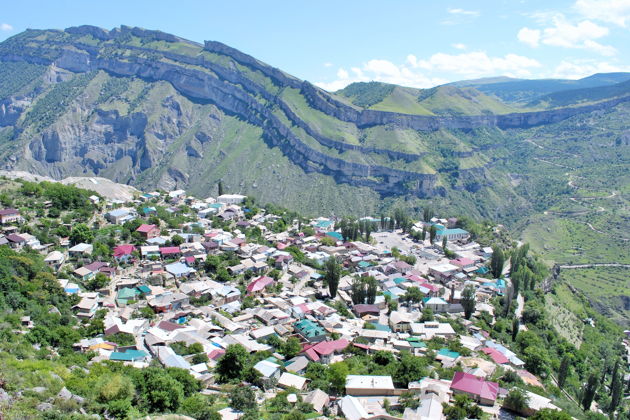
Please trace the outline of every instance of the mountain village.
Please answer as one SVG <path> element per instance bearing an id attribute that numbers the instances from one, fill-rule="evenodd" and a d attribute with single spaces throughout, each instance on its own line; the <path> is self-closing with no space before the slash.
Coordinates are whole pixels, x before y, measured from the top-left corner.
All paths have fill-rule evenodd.
<path id="1" fill-rule="evenodd" d="M 55 250 L 24 231 L 24 215 L 10 207 L 0 211 L 3 234 L 0 243 L 15 249 L 30 247 L 43 255 L 66 293 L 78 296 L 74 311 L 86 323 L 102 321 L 104 334 L 85 339 L 73 344 L 77 352 L 92 352 L 91 363 L 109 360 L 142 368 L 154 364 L 184 369 L 203 383 L 203 394 L 221 392 L 215 368 L 231 346 L 242 346 L 249 354 L 265 354 L 253 367 L 259 378 L 255 393 L 259 405 L 286 390 L 289 403 L 304 401 L 322 416 L 342 416 L 349 419 L 445 419 L 444 410 L 460 394 L 466 395 L 491 417 L 497 417 L 510 390 L 500 387 L 495 378 L 509 371 L 531 387 L 543 387 L 538 378 L 524 369 L 525 362 L 471 319 L 482 317 L 492 324 L 495 308 L 489 300 L 509 292 L 509 278 L 493 279 L 488 267 L 494 250 L 474 242 L 467 231 L 459 227 L 457 219 L 432 217 L 425 222 L 413 222 L 405 234 L 389 217 L 359 219 L 358 224 L 374 230 L 350 242 L 339 229 L 343 222 L 336 218 L 296 219 L 285 225 L 280 216 L 260 208 L 253 211 L 246 196 L 231 194 L 199 199 L 181 190 L 141 194 L 131 201 L 105 199 L 96 194 L 89 198 L 99 210 L 91 220 L 91 228 L 113 231 L 130 222 L 136 228 L 129 241 L 112 244 L 111 255 L 95 257 L 94 245 L 61 238 Z M 407 378 L 406 384 L 384 375 L 347 375 L 338 392 L 314 388 L 306 374 L 311 364 L 331 365 L 355 354 L 386 354 L 398 357 L 406 353 L 433 359 L 428 376 Z M 192 221 L 170 228 L 157 217 L 159 207 L 171 214 L 184 214 Z M 553 406 L 548 399 L 529 391 L 526 415 Z M 326 262 L 333 258 L 340 269 L 336 291 L 326 283 Z M 473 317 L 465 315 L 463 300 L 467 289 L 473 291 Z M 238 419 L 243 412 L 228 406 L 219 412 L 223 419 Z M 27 315 L 21 320 L 24 330 L 35 327 Z M 285 342 L 300 343 L 290 351 L 280 350 Z M 524 303 L 518 296 L 517 317 Z M 402 417 L 390 414 L 394 408 Z"/>

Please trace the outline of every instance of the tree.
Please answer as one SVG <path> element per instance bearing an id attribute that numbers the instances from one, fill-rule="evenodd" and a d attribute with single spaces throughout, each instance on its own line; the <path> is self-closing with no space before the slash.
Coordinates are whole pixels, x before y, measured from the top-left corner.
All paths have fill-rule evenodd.
<path id="1" fill-rule="evenodd" d="M 422 299 L 424 296 L 418 287 L 416 287 L 412 286 L 407 289 L 404 296 L 404 300 L 411 303 L 419 303 Z"/>
<path id="2" fill-rule="evenodd" d="M 442 248 L 444 253 L 448 252 L 447 251 L 447 237 L 448 236 L 444 235 L 442 241 Z"/>
<path id="3" fill-rule="evenodd" d="M 399 402 L 400 404 L 403 408 L 407 408 L 416 409 L 420 404 L 419 398 L 416 395 L 416 394 L 410 391 L 405 391 L 403 392 L 402 392 L 399 398 Z"/>
<path id="4" fill-rule="evenodd" d="M 539 375 L 547 373 L 550 362 L 548 351 L 546 347 L 542 346 L 530 346 L 524 349 L 524 359 L 527 369 L 534 374 Z"/>
<path id="5" fill-rule="evenodd" d="M 94 277 L 87 281 L 85 285 L 88 290 L 93 291 L 103 288 L 109 284 L 110 278 L 102 272 L 98 272 Z"/>
<path id="6" fill-rule="evenodd" d="M 582 406 L 585 411 L 590 410 L 591 405 L 596 393 L 599 383 L 599 376 L 594 370 L 590 375 L 587 381 L 586 385 L 583 390 L 582 401 L 581 400 Z"/>
<path id="7" fill-rule="evenodd" d="M 94 238 L 93 234 L 89 227 L 85 224 L 79 223 L 72 228 L 69 239 L 73 245 L 80 243 L 90 243 Z"/>
<path id="8" fill-rule="evenodd" d="M 299 338 L 293 337 L 289 337 L 286 342 L 282 344 L 281 352 L 287 359 L 291 359 L 300 353 L 302 349 Z"/>
<path id="9" fill-rule="evenodd" d="M 396 369 L 396 370 L 392 376 L 393 381 L 401 385 L 406 388 L 410 382 L 415 381 L 422 377 L 427 376 L 428 372 L 426 359 L 422 357 L 417 357 L 406 351 L 401 353 L 400 360 Z"/>
<path id="10" fill-rule="evenodd" d="M 502 274 L 505 261 L 505 257 L 503 252 L 501 248 L 494 246 L 493 249 L 493 253 L 491 258 L 490 267 L 492 275 L 496 278 L 500 278 Z"/>
<path id="11" fill-rule="evenodd" d="M 256 395 L 254 391 L 251 387 L 247 386 L 235 386 L 229 395 L 230 407 L 236 410 L 243 411 L 251 410 L 257 407 L 256 399 Z"/>
<path id="12" fill-rule="evenodd" d="M 171 239 L 171 242 L 173 246 L 180 246 L 183 242 L 184 244 L 184 238 L 183 238 L 179 235 L 175 234 Z"/>
<path id="13" fill-rule="evenodd" d="M 516 412 L 521 413 L 527 408 L 529 407 L 529 396 L 524 392 L 518 388 L 513 388 L 508 394 L 505 399 L 505 405 L 512 410 Z"/>
<path id="14" fill-rule="evenodd" d="M 221 420 L 221 415 L 215 410 L 211 408 L 211 403 L 208 398 L 200 394 L 195 394 L 185 399 L 181 405 L 180 412 L 181 412 L 198 420 Z"/>
<path id="15" fill-rule="evenodd" d="M 567 413 L 563 411 L 555 410 L 548 408 L 544 408 L 535 413 L 533 416 L 529 417 L 529 420 L 572 420 L 572 417 Z"/>
<path id="16" fill-rule="evenodd" d="M 350 293 L 353 304 L 361 304 L 365 303 L 366 292 L 365 288 L 364 283 L 361 279 L 355 278 L 352 283 Z"/>
<path id="17" fill-rule="evenodd" d="M 177 410 L 184 397 L 183 386 L 175 379 L 168 374 L 165 370 L 158 368 L 146 368 L 142 372 L 141 382 L 135 384 L 141 387 L 141 397 L 142 405 L 150 412 L 154 413 L 173 412 Z"/>
<path id="18" fill-rule="evenodd" d="M 94 388 L 97 402 L 105 403 L 116 400 L 124 400 L 133 398 L 135 394 L 135 388 L 130 378 L 121 374 L 109 373 L 111 374 L 105 374 L 100 377 L 94 386 Z"/>
<path id="19" fill-rule="evenodd" d="M 429 322 L 434 320 L 434 314 L 432 309 L 427 307 L 423 309 L 422 314 L 422 321 L 425 322 Z"/>
<path id="20" fill-rule="evenodd" d="M 520 323 L 518 318 L 514 318 L 513 322 L 512 323 L 512 341 L 516 341 L 517 336 L 519 331 Z"/>
<path id="21" fill-rule="evenodd" d="M 219 360 L 216 367 L 216 372 L 220 383 L 230 382 L 235 380 L 240 381 L 245 378 L 251 368 L 248 351 L 244 347 L 238 344 L 234 344 L 228 346 L 224 355 Z"/>
<path id="22" fill-rule="evenodd" d="M 559 389 L 560 388 L 564 388 L 565 383 L 568 376 L 570 365 L 570 358 L 569 354 L 565 354 L 561 362 L 558 372 L 558 376 L 557 381 Z"/>
<path id="23" fill-rule="evenodd" d="M 218 196 L 224 195 L 224 189 L 222 181 L 219 181 L 218 184 Z"/>
<path id="24" fill-rule="evenodd" d="M 348 365 L 344 362 L 339 362 L 330 364 L 328 371 L 328 377 L 331 385 L 333 389 L 339 393 L 342 393 L 345 388 L 346 378 L 349 373 Z"/>
<path id="25" fill-rule="evenodd" d="M 429 222 L 434 215 L 434 212 L 432 208 L 430 207 L 425 207 L 423 210 L 423 219 L 425 222 Z"/>
<path id="26" fill-rule="evenodd" d="M 331 257 L 326 260 L 325 266 L 325 270 L 324 279 L 329 289 L 330 297 L 334 299 L 337 293 L 337 291 L 341 274 L 341 268 L 334 257 Z"/>
<path id="27" fill-rule="evenodd" d="M 451 406 L 443 402 L 443 414 L 446 416 L 447 420 L 462 420 L 470 418 L 478 419 L 483 417 L 483 412 L 480 407 L 476 404 L 467 395 L 459 394 L 454 397 L 454 402 Z"/>
<path id="28" fill-rule="evenodd" d="M 475 312 L 476 298 L 475 288 L 471 285 L 469 285 L 464 288 L 461 298 L 461 303 L 464 309 L 465 318 L 470 320 L 471 315 Z"/>
<path id="29" fill-rule="evenodd" d="M 366 299 L 368 304 L 374 304 L 378 290 L 378 283 L 374 277 L 373 276 L 369 276 L 363 280 L 367 283 L 366 292 Z"/>
<path id="30" fill-rule="evenodd" d="M 612 376 L 611 385 L 611 401 L 608 410 L 609 413 L 614 413 L 618 406 L 620 402 L 623 395 L 623 380 L 619 372 L 619 361 L 617 360 L 614 367 Z"/>
<path id="31" fill-rule="evenodd" d="M 436 225 L 431 225 L 430 229 L 429 230 L 429 235 L 430 243 L 433 244 L 436 238 L 437 234 L 437 230 L 435 226 Z"/>

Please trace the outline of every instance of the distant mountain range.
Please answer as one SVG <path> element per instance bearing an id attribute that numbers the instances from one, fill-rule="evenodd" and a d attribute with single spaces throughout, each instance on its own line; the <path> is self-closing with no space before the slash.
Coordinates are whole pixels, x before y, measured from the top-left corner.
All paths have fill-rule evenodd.
<path id="1" fill-rule="evenodd" d="M 494 96 L 507 103 L 536 103 L 544 97 L 554 93 L 602 87 L 611 86 L 630 80 L 630 73 L 619 72 L 615 73 L 601 73 L 592 75 L 578 80 L 558 79 L 543 79 L 537 80 L 517 79 L 505 77 L 470 80 L 451 83 L 450 85 L 461 87 L 472 87 L 488 95 Z"/>

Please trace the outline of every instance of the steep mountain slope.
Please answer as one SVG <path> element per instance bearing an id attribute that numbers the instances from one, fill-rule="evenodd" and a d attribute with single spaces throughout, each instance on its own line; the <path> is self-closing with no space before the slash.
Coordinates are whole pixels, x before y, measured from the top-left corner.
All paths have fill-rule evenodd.
<path id="1" fill-rule="evenodd" d="M 523 130 L 556 124 L 569 118 L 615 108 L 630 98 L 623 97 L 588 105 L 537 112 L 519 112 L 471 88 L 444 86 L 424 91 L 382 84 L 349 87 L 345 94 L 332 95 L 223 44 L 209 41 L 202 45 L 160 32 L 122 26 L 111 31 L 85 26 L 59 31 L 28 30 L 0 44 L 0 159 L 7 170 L 26 170 L 59 178 L 77 175 L 98 175 L 145 188 L 181 186 L 201 195 L 214 192 L 219 179 L 232 191 L 253 195 L 263 202 L 272 201 L 307 212 L 374 213 L 398 201 L 413 209 L 429 198 L 438 206 L 456 205 L 474 216 L 515 217 L 533 205 L 518 192 L 509 174 L 515 141 Z"/>

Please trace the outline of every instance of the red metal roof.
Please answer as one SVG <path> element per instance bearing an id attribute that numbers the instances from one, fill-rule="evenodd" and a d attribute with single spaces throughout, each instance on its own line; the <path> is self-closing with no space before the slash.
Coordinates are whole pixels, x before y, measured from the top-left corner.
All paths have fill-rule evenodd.
<path id="1" fill-rule="evenodd" d="M 124 245 L 120 245 L 115 247 L 114 250 L 114 257 L 118 257 L 126 255 L 130 255 L 136 249 L 134 245 L 126 244 Z"/>
<path id="2" fill-rule="evenodd" d="M 157 228 L 157 226 L 152 224 L 148 225 L 149 224 L 141 224 L 136 230 L 137 232 L 146 233 L 150 232 L 151 231 L 156 228 Z"/>
<path id="3" fill-rule="evenodd" d="M 163 255 L 179 254 L 181 252 L 179 247 L 160 247 L 160 253 Z"/>
<path id="4" fill-rule="evenodd" d="M 473 375 L 462 372 L 456 372 L 451 383 L 451 389 L 456 390 L 470 394 L 480 396 L 481 398 L 493 401 L 496 400 L 499 388 L 499 384 L 495 382 L 486 381 L 482 378 L 479 378 Z"/>
<path id="5" fill-rule="evenodd" d="M 500 364 L 505 364 L 509 363 L 509 359 L 503 354 L 496 349 L 488 347 L 486 347 L 481 349 L 484 353 L 489 355 L 493 360 L 495 363 Z"/>
<path id="6" fill-rule="evenodd" d="M 248 294 L 249 293 L 251 293 L 259 291 L 263 289 L 274 282 L 273 278 L 266 276 L 261 276 L 250 283 L 247 287 Z"/>

